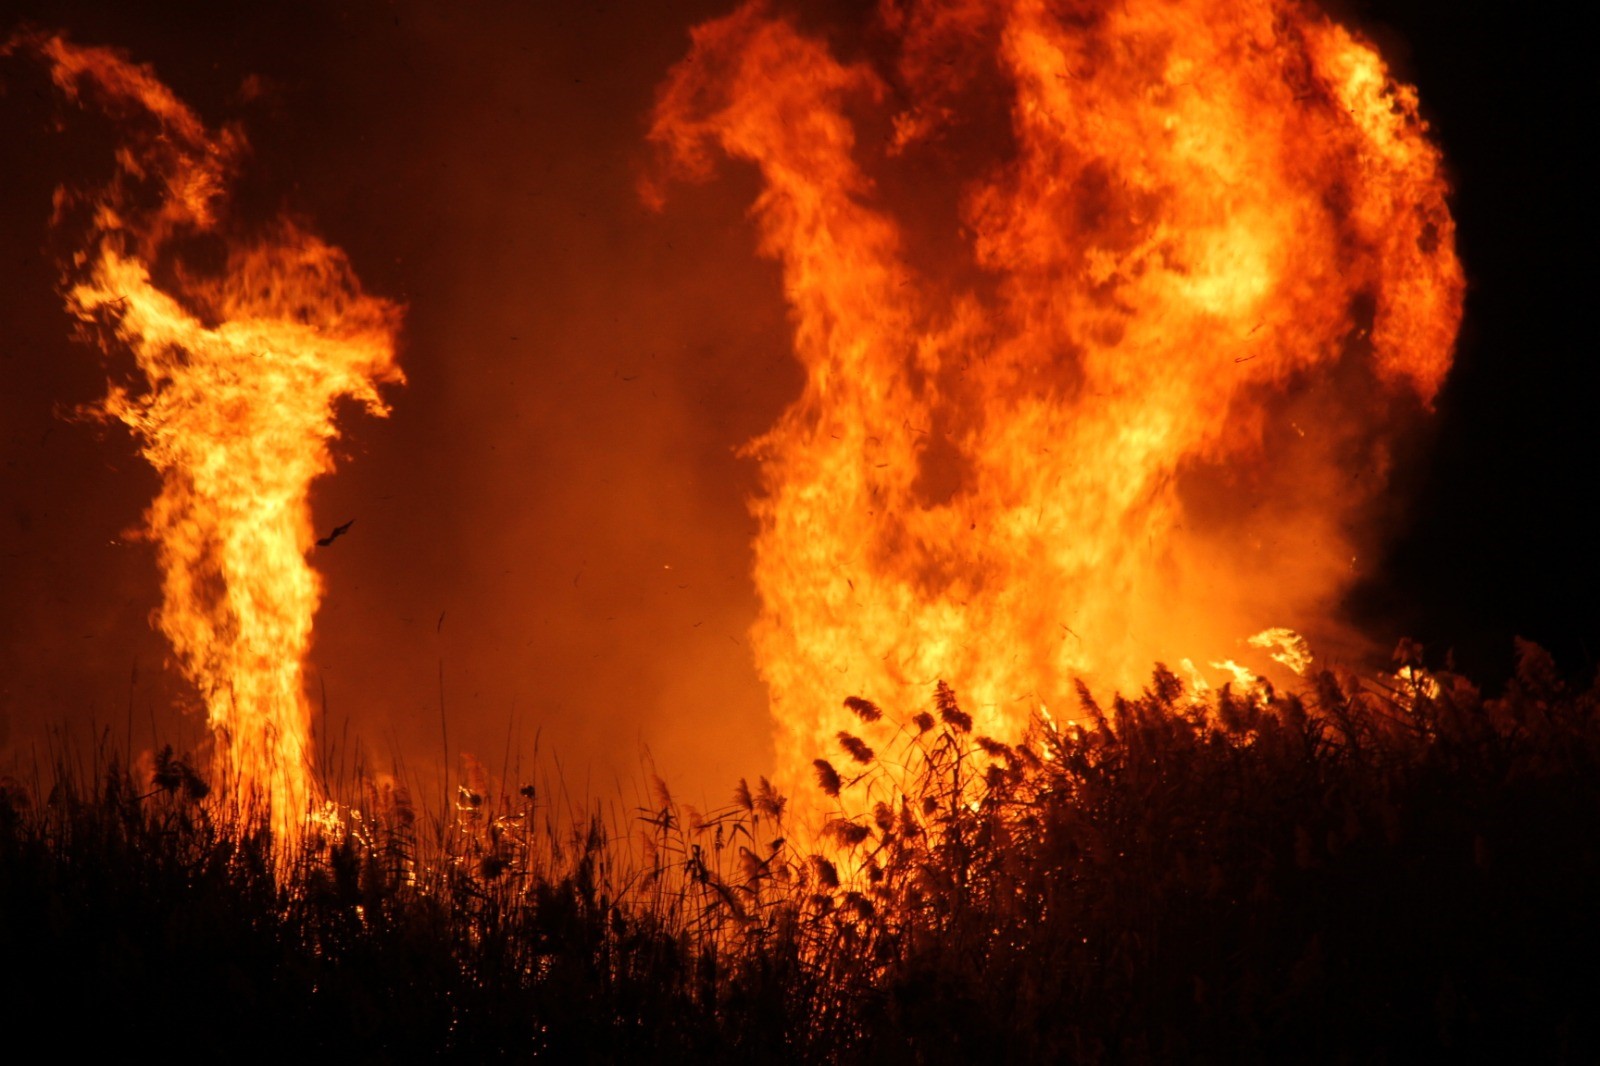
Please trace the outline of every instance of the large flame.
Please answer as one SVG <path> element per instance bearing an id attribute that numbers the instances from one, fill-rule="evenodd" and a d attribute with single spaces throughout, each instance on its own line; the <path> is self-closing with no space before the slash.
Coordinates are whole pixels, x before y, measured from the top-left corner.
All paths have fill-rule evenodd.
<path id="1" fill-rule="evenodd" d="M 305 556 L 313 544 L 307 493 L 312 479 L 332 469 L 333 407 L 343 397 L 383 414 L 377 383 L 402 380 L 393 360 L 399 309 L 363 293 L 343 253 L 285 219 L 251 240 L 229 238 L 218 216 L 244 143 L 237 131 L 212 132 L 146 68 L 109 49 L 78 46 L 56 36 L 26 34 L 6 47 L 30 50 L 47 62 L 54 83 L 69 101 L 100 111 L 114 122 L 119 144 L 112 183 L 87 201 L 59 192 L 58 223 L 80 211 L 88 216 L 88 240 L 65 271 L 66 307 L 100 337 L 109 355 L 130 352 L 137 367 L 136 383 L 112 384 L 101 408 L 134 430 L 144 455 L 162 476 L 162 489 L 146 516 L 162 565 L 164 598 L 156 619 L 203 698 L 215 740 L 214 772 L 221 800 L 249 819 L 267 818 L 280 838 L 294 838 L 318 795 L 311 768 L 311 714 L 301 675 L 322 587 Z M 185 265 L 183 250 L 220 251 L 221 268 L 203 273 Z"/>
<path id="2" fill-rule="evenodd" d="M 849 63 L 760 2 L 694 30 L 692 53 L 662 85 L 651 133 L 673 175 L 704 180 L 717 152 L 758 166 L 760 250 L 781 262 L 805 389 L 772 430 L 749 447 L 764 465 L 754 569 L 763 609 L 754 632 L 758 666 L 772 694 L 781 782 L 791 789 L 849 720 L 840 697 L 855 694 L 907 711 L 924 707 L 937 678 L 953 684 L 982 732 L 1013 737 L 1040 706 L 1064 699 L 1073 678 L 1137 687 L 1157 660 L 1231 663 L 1248 635 L 1273 625 L 1317 630 L 1351 580 L 1355 521 L 1385 481 L 1393 420 L 1427 409 L 1450 363 L 1464 292 L 1439 154 L 1426 138 L 1413 88 L 1394 81 L 1371 44 L 1294 0 L 996 0 L 885 0 L 867 51 L 893 60 Z M 908 247 L 941 247 L 911 224 L 919 166 L 931 179 L 968 164 L 946 262 L 914 257 Z"/>

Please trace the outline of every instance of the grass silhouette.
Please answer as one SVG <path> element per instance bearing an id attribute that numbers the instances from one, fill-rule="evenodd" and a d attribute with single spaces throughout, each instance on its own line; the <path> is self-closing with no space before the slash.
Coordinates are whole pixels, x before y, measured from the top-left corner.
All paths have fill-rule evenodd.
<path id="1" fill-rule="evenodd" d="M 341 798 L 342 814 L 281 857 L 268 833 L 217 810 L 193 766 L 167 750 L 137 769 L 102 748 L 91 771 L 65 758 L 33 784 L 7 782 L 0 793 L 0 1012 L 12 1029 L 70 1010 L 84 1031 L 59 1036 L 65 1047 L 204 1049 L 239 1059 L 317 1058 L 608 1061 L 1251 1061 L 1592 1060 L 1600 914 L 1600 688 L 1567 685 L 1542 650 L 1521 644 L 1518 676 L 1494 699 L 1455 675 L 1403 671 L 1390 691 L 1323 673 L 1302 693 L 1192 693 L 1159 666 L 1144 694 L 1100 705 L 1085 689 L 1078 723 L 1039 722 L 1015 745 L 975 735 L 955 692 L 940 683 L 928 708 L 884 709 L 857 695 L 845 701 L 861 724 L 816 761 L 818 789 L 835 808 L 813 834 L 790 824 L 785 802 L 767 782 L 739 783 L 727 808 L 701 813 L 675 801 L 663 782 L 632 816 L 606 818 L 528 785 L 494 792 L 476 764 L 465 766 L 452 811 L 421 811 L 392 779 L 359 777 Z"/>

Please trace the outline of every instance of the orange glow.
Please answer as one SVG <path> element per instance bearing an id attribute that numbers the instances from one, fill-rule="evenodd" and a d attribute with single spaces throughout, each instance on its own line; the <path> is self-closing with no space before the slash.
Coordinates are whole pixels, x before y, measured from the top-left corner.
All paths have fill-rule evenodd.
<path id="1" fill-rule="evenodd" d="M 402 380 L 393 360 L 400 311 L 394 304 L 363 294 L 344 254 L 286 220 L 249 240 L 230 238 L 221 222 L 228 182 L 245 145 L 236 131 L 212 132 L 145 68 L 111 50 L 76 46 L 58 37 L 34 36 L 13 41 L 40 54 L 65 98 L 113 119 L 120 142 L 113 181 L 87 205 L 89 240 L 67 268 L 64 287 L 68 310 L 101 340 L 108 356 L 130 353 L 138 370 L 129 384 L 113 383 L 99 410 L 133 429 L 145 457 L 162 476 L 162 490 L 145 517 L 162 566 L 164 600 L 155 618 L 204 700 L 214 739 L 214 796 L 248 818 L 268 818 L 280 840 L 294 840 L 319 796 L 311 771 L 310 712 L 301 677 L 322 585 L 305 558 L 313 539 L 308 503 L 309 483 L 332 469 L 333 407 L 342 398 L 357 400 L 371 413 L 386 413 L 376 385 Z M 226 262 L 204 275 L 180 260 L 177 243 L 221 237 Z M 58 192 L 58 222 L 84 204 Z"/>
<path id="2" fill-rule="evenodd" d="M 763 467 L 753 574 L 764 606 L 753 635 L 758 667 L 771 692 L 781 787 L 813 799 L 808 768 L 852 722 L 840 699 L 857 694 L 906 716 L 927 706 L 937 679 L 949 681 L 983 733 L 1014 740 L 1039 706 L 1071 706 L 1072 679 L 1137 690 L 1156 661 L 1210 664 L 1213 684 L 1302 663 L 1299 632 L 1324 630 L 1352 576 L 1363 509 L 1384 485 L 1396 423 L 1427 410 L 1450 364 L 1464 290 L 1441 168 L 1411 87 L 1394 82 L 1374 47 L 1306 5 L 1285 0 L 1136 0 L 1048 5 L 1037 0 L 884 0 L 877 18 L 899 49 L 882 67 L 847 62 L 759 2 L 695 30 L 692 51 L 661 86 L 651 134 L 670 177 L 707 180 L 717 153 L 756 165 L 763 185 L 753 208 L 763 254 L 780 262 L 806 385 L 778 423 L 748 447 Z M 880 192 L 886 178 L 954 158 L 967 176 L 948 229 L 963 236 L 963 263 L 914 261 L 906 206 Z M 997 88 L 1009 117 L 1008 140 L 962 110 Z"/>

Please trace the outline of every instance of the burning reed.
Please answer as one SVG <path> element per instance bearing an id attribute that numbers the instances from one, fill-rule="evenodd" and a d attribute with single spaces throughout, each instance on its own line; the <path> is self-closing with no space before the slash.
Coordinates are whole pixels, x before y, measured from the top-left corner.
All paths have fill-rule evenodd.
<path id="1" fill-rule="evenodd" d="M 1042 716 L 1016 744 L 968 732 L 957 692 L 930 693 L 945 720 L 883 704 L 858 717 L 874 757 L 846 774 L 819 758 L 823 818 L 813 844 L 769 783 L 740 784 L 728 808 L 698 813 L 661 788 L 629 818 L 586 815 L 542 787 L 509 788 L 467 771 L 452 812 L 420 812 L 394 781 L 362 780 L 343 827 L 305 838 L 285 865 L 267 828 L 222 825 L 197 796 L 200 773 L 172 755 L 154 760 L 142 781 L 107 757 L 89 775 L 66 767 L 31 788 L 7 781 L 0 809 L 0 944 L 13 960 L 0 1000 L 19 1019 L 66 999 L 134 1031 L 180 1013 L 186 1035 L 257 1039 L 264 1053 L 326 1050 L 377 1061 L 431 1054 L 594 1059 L 1024 1061 L 1421 1060 L 1484 1056 L 1583 1062 L 1597 1049 L 1589 962 L 1600 947 L 1600 690 L 1566 686 L 1540 650 L 1524 646 L 1517 680 L 1492 700 L 1459 677 L 1406 667 L 1387 691 L 1322 674 L 1307 694 L 1219 691 L 1198 696 L 1161 668 L 1141 696 L 1100 705 L 1084 691 L 1081 723 L 1057 725 Z"/>
<path id="2" fill-rule="evenodd" d="M 762 255 L 780 264 L 805 386 L 774 426 L 746 447 L 763 469 L 753 573 L 763 609 L 751 636 L 759 670 L 772 694 L 779 783 L 798 792 L 814 758 L 850 720 L 818 676 L 884 701 L 912 702 L 939 677 L 960 689 L 978 731 L 1014 741 L 1039 705 L 1067 705 L 1074 676 L 1107 688 L 1136 688 L 1152 661 L 1191 662 L 1216 685 L 1252 634 L 1289 627 L 1320 638 L 1365 546 L 1365 510 L 1389 479 L 1398 433 L 1424 416 L 1451 363 L 1464 289 L 1442 163 L 1411 87 L 1393 78 L 1374 45 L 1298 0 L 1130 0 L 1116 4 L 885 0 L 869 22 L 823 34 L 774 5 L 754 1 L 694 29 L 690 53 L 660 84 L 650 135 L 661 162 L 646 191 L 655 204 L 671 180 L 709 181 L 719 158 L 754 167 L 761 189 L 750 210 Z"/>

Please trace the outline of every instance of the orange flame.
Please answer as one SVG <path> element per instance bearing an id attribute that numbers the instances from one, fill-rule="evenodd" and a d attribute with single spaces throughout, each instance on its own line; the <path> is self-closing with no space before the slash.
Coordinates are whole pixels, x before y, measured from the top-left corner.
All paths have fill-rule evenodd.
<path id="1" fill-rule="evenodd" d="M 114 179 L 89 205 L 89 241 L 67 270 L 64 293 L 69 311 L 99 334 L 108 356 L 123 348 L 134 356 L 138 384 L 112 385 L 99 410 L 129 425 L 164 484 L 146 517 L 162 566 L 164 601 L 155 618 L 204 700 L 215 741 L 214 771 L 221 799 L 248 819 L 267 818 L 280 839 L 294 839 L 319 794 L 311 772 L 311 714 L 301 675 L 322 585 L 305 557 L 313 538 L 307 497 L 311 480 L 332 469 L 333 405 L 342 398 L 356 399 L 375 415 L 387 413 L 376 384 L 403 380 L 393 361 L 399 307 L 363 293 L 344 254 L 285 219 L 254 240 L 227 240 L 224 266 L 213 276 L 202 276 L 180 261 L 178 243 L 219 235 L 225 190 L 246 144 L 236 131 L 211 132 L 150 70 L 109 49 L 77 46 L 55 36 L 30 35 L 11 43 L 39 54 L 67 100 L 96 108 L 115 122 L 120 140 Z M 58 191 L 58 223 L 75 204 L 75 197 Z"/>
<path id="2" fill-rule="evenodd" d="M 1464 290 L 1438 152 L 1427 139 L 1413 88 L 1393 81 L 1372 45 L 1294 0 L 1125 0 L 1121 3 L 959 0 L 885 0 L 877 19 L 899 50 L 886 70 L 838 60 L 826 45 L 758 2 L 694 30 L 692 51 L 661 86 L 651 134 L 673 176 L 706 180 L 716 152 L 757 165 L 764 186 L 753 208 L 764 254 L 780 261 L 806 385 L 776 426 L 749 446 L 765 473 L 753 572 L 764 607 L 753 633 L 759 670 L 771 690 L 782 785 L 793 790 L 849 718 L 839 698 L 856 694 L 909 713 L 925 706 L 937 678 L 953 684 L 982 732 L 1013 738 L 1040 707 L 1064 699 L 1073 678 L 1137 687 L 1155 660 L 1231 661 L 1247 635 L 1273 626 L 1317 630 L 1351 579 L 1355 523 L 1385 480 L 1395 419 L 1427 409 L 1450 364 Z M 995 145 L 959 196 L 966 280 L 955 263 L 914 261 L 906 249 L 923 234 L 903 223 L 871 175 L 939 174 L 969 141 Z M 966 113 L 998 97 L 1010 116 L 1001 132 Z M 857 136 L 868 120 L 890 132 L 868 143 Z"/>

